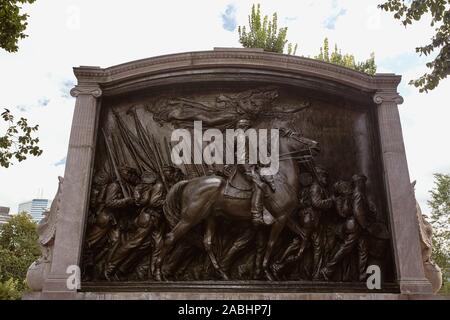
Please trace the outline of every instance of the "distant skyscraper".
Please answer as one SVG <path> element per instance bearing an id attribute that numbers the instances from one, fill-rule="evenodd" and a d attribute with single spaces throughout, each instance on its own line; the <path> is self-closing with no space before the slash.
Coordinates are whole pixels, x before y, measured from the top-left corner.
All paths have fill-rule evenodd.
<path id="1" fill-rule="evenodd" d="M 33 199 L 31 201 L 19 204 L 18 213 L 25 212 L 26 212 L 31 215 L 33 220 L 37 222 L 38 222 L 43 218 L 42 214 L 49 206 L 49 200 L 47 199 Z"/>
<path id="2" fill-rule="evenodd" d="M 0 207 L 0 225 L 7 223 L 11 216 L 9 214 L 10 208 L 8 207 Z"/>

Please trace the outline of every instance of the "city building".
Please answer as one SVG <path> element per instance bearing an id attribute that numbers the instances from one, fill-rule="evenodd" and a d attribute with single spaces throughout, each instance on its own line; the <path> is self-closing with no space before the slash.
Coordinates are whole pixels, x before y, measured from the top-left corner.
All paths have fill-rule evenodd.
<path id="1" fill-rule="evenodd" d="M 7 223 L 11 216 L 9 214 L 10 208 L 8 207 L 1 207 L 0 205 L 0 225 Z"/>
<path id="2" fill-rule="evenodd" d="M 18 211 L 18 213 L 25 212 L 31 215 L 33 220 L 38 223 L 43 217 L 42 213 L 48 209 L 49 207 L 49 200 L 47 199 L 33 199 L 33 200 L 19 204 Z"/>

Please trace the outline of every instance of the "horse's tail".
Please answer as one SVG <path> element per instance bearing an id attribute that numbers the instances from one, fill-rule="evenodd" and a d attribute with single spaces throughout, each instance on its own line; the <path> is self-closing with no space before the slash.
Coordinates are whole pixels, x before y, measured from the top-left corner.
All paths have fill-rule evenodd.
<path id="1" fill-rule="evenodd" d="M 181 197 L 179 196 L 189 182 L 188 180 L 184 180 L 177 183 L 172 187 L 167 195 L 165 203 L 163 207 L 164 215 L 170 227 L 172 228 L 179 222 L 180 218 L 180 199 Z"/>

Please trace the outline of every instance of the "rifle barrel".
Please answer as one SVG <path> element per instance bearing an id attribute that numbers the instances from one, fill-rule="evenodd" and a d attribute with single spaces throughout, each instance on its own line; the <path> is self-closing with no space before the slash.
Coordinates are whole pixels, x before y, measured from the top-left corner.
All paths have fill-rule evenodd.
<path id="1" fill-rule="evenodd" d="M 124 196 L 128 198 L 129 196 L 128 192 L 124 186 L 119 172 L 117 166 L 113 153 L 106 134 L 103 128 L 101 129 L 104 136 L 105 142 L 109 156 L 111 160 L 114 170 L 115 174 L 122 191 Z"/>

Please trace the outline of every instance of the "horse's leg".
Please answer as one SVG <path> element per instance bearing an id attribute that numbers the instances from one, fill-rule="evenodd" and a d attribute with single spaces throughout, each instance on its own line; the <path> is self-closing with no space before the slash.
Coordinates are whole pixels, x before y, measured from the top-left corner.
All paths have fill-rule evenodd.
<path id="1" fill-rule="evenodd" d="M 272 265 L 272 270 L 275 276 L 279 276 L 281 270 L 285 268 L 287 265 L 299 260 L 302 256 L 305 250 L 309 245 L 309 239 L 311 235 L 311 228 L 299 228 L 300 232 L 297 236 L 291 243 L 285 251 L 280 259 Z M 291 254 L 297 250 L 297 253 L 293 255 Z"/>
<path id="2" fill-rule="evenodd" d="M 181 243 L 179 245 L 175 246 L 171 252 L 170 261 L 165 261 L 164 267 L 165 273 L 170 274 L 179 268 L 182 268 L 181 262 L 185 263 L 188 259 L 187 255 L 189 251 L 190 247 Z"/>
<path id="3" fill-rule="evenodd" d="M 265 249 L 264 242 L 264 230 L 260 227 L 257 232 L 256 237 L 257 248 L 255 258 L 255 271 L 253 277 L 256 281 L 256 279 L 260 279 L 262 275 L 262 261 L 264 253 L 264 247 Z"/>
<path id="4" fill-rule="evenodd" d="M 303 240 L 298 240 L 302 242 L 301 243 L 296 254 L 288 256 L 282 263 L 278 262 L 272 266 L 272 268 L 273 272 L 277 275 L 285 266 L 292 264 L 299 261 L 302 257 L 305 251 L 305 249 L 309 246 L 309 242 L 308 238 Z"/>
<path id="5" fill-rule="evenodd" d="M 206 226 L 206 230 L 203 241 L 205 249 L 210 259 L 213 266 L 216 270 L 221 275 L 224 280 L 229 280 L 228 276 L 220 266 L 214 253 L 212 249 L 212 240 L 214 236 L 215 230 L 215 222 L 214 217 L 210 217 L 207 219 Z"/>
<path id="6" fill-rule="evenodd" d="M 205 196 L 196 202 L 191 202 L 180 214 L 181 219 L 175 226 L 167 235 L 165 241 L 162 241 L 162 246 L 158 263 L 158 267 L 156 275 L 156 279 L 161 282 L 162 276 L 162 271 L 161 273 L 162 264 L 166 255 L 168 254 L 179 239 L 184 235 L 192 228 L 204 220 L 210 215 L 211 211 L 211 206 L 215 199 L 213 195 L 208 195 L 206 203 L 202 200 L 207 196 Z"/>
<path id="7" fill-rule="evenodd" d="M 292 252 L 297 251 L 298 251 L 301 246 L 302 239 L 301 241 L 301 239 L 297 237 L 298 238 L 294 238 L 278 261 L 276 263 L 281 265 L 285 263 L 283 262 L 290 256 Z"/>
<path id="8" fill-rule="evenodd" d="M 156 280 L 161 281 L 163 277 L 161 271 L 162 263 L 166 255 L 172 248 L 175 243 L 186 233 L 194 226 L 190 221 L 186 221 L 182 219 L 177 224 L 167 235 L 165 241 L 161 241 L 159 251 L 160 249 L 160 253 L 157 262 L 157 267 L 155 276 Z"/>
<path id="9" fill-rule="evenodd" d="M 290 261 L 292 257 L 292 253 L 302 249 L 298 249 L 304 244 L 302 240 L 301 241 L 299 237 L 293 239 L 279 259 L 271 265 L 271 269 L 274 276 L 279 279 L 281 274 L 281 272 Z"/>
<path id="10" fill-rule="evenodd" d="M 253 237 L 254 235 L 254 231 L 252 227 L 249 227 L 249 228 L 245 230 L 233 244 L 231 248 L 230 248 L 221 262 L 224 272 L 228 272 L 234 259 L 236 254 L 244 248 L 245 248 L 250 241 Z"/>
<path id="11" fill-rule="evenodd" d="M 263 268 L 266 278 L 270 281 L 274 281 L 274 277 L 271 274 L 269 268 L 269 264 L 271 255 L 275 244 L 278 239 L 279 235 L 283 228 L 284 228 L 286 219 L 283 217 L 282 219 L 278 219 L 273 223 L 270 234 L 265 253 L 263 260 Z"/>

